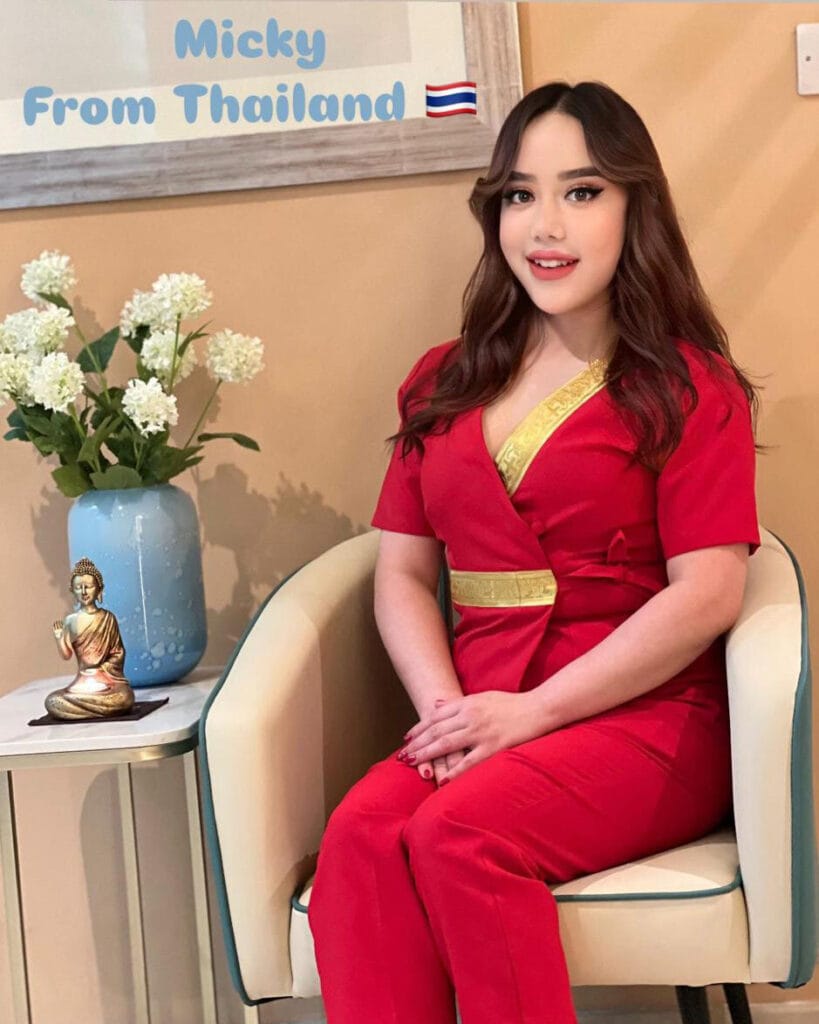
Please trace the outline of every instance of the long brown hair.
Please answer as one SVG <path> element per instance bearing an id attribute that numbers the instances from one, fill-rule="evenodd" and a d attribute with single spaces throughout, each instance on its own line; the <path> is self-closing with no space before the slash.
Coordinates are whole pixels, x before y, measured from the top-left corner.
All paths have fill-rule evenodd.
<path id="1" fill-rule="evenodd" d="M 604 177 L 627 188 L 628 196 L 624 245 L 610 288 L 613 318 L 619 330 L 606 378 L 609 393 L 637 438 L 636 459 L 656 470 L 681 440 L 683 426 L 682 393 L 688 392 L 692 409 L 698 399 L 684 358 L 672 339 L 676 335 L 701 349 L 712 369 L 720 368 L 710 353 L 722 354 L 749 400 L 754 424 L 759 410 L 756 389 L 732 360 L 725 331 L 716 316 L 700 282 L 681 229 L 664 171 L 648 130 L 637 113 L 618 93 L 599 81 L 583 81 L 574 86 L 556 80 L 533 89 L 514 106 L 501 127 L 486 175 L 477 178 L 468 205 L 483 230 L 484 250 L 465 288 L 460 336 L 441 365 L 427 403 L 410 414 L 408 409 L 427 380 L 419 375 L 406 391 L 401 410 L 403 427 L 386 441 L 403 440 L 403 456 L 414 446 L 423 453 L 423 435 L 446 431 L 457 414 L 490 401 L 507 387 L 519 370 L 534 320 L 540 313 L 506 262 L 500 246 L 499 227 L 503 192 L 514 165 L 525 128 L 537 116 L 553 110 L 574 117 L 581 123 L 590 157 Z"/>

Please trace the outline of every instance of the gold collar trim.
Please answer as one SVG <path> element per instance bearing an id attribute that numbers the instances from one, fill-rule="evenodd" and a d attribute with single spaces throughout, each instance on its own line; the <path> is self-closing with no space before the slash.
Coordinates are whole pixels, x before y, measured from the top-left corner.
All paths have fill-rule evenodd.
<path id="1" fill-rule="evenodd" d="M 543 445 L 560 425 L 568 419 L 581 405 L 604 387 L 608 359 L 598 359 L 593 361 L 582 371 L 535 406 L 511 433 L 498 452 L 494 460 L 508 494 L 513 495 L 533 460 Z"/>

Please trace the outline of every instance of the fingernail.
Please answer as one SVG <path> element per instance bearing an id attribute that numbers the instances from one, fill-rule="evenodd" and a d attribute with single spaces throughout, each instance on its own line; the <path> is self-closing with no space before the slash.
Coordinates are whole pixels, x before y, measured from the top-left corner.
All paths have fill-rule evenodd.
<path id="1" fill-rule="evenodd" d="M 410 764 L 414 764 L 417 760 L 416 755 L 412 754 L 405 755 L 405 761 Z"/>
<path id="2" fill-rule="evenodd" d="M 442 785 L 446 784 L 450 781 L 449 778 L 443 778 L 440 784 Z"/>
<path id="3" fill-rule="evenodd" d="M 405 759 L 405 755 L 402 750 L 402 752 L 400 752 L 396 755 L 396 759 L 399 761 L 403 761 Z"/>
<path id="4" fill-rule="evenodd" d="M 422 770 L 422 774 L 425 779 L 430 779 L 432 776 L 432 772 L 429 768 Z"/>

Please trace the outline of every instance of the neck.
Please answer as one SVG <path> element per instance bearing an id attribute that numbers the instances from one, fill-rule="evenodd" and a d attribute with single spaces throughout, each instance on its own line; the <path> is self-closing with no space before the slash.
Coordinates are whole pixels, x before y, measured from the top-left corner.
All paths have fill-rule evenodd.
<path id="1" fill-rule="evenodd" d="M 588 363 L 601 359 L 609 359 L 616 345 L 619 333 L 617 325 L 613 323 L 606 323 L 592 330 L 567 331 L 564 324 L 560 324 L 547 316 L 533 325 L 526 354 L 533 356 L 549 349 L 554 355 L 562 351 Z"/>

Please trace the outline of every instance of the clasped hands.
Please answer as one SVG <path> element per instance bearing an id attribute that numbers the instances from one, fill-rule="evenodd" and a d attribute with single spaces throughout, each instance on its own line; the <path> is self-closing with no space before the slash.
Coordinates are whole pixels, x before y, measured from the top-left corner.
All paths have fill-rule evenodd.
<path id="1" fill-rule="evenodd" d="M 542 735 L 545 731 L 533 692 L 485 691 L 454 698 L 436 700 L 433 707 L 404 736 L 406 743 L 396 758 L 414 769 L 451 755 L 462 755 L 454 766 L 444 767 L 446 760 L 436 766 L 435 774 L 439 785 L 449 781 L 493 754 Z"/>

